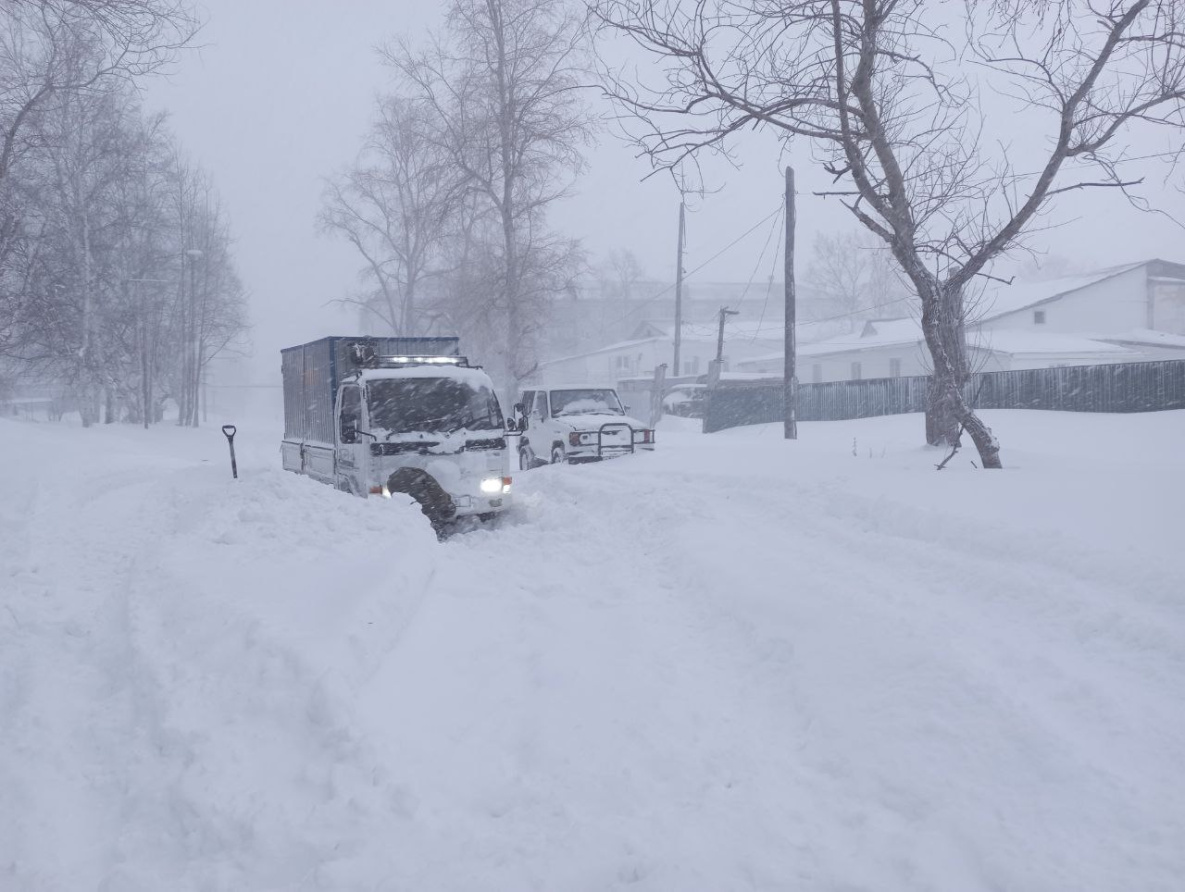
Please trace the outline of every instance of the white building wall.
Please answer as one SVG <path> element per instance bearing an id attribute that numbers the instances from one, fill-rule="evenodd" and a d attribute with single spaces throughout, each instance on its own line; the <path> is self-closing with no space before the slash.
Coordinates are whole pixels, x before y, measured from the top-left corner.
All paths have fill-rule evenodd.
<path id="1" fill-rule="evenodd" d="M 901 344 L 886 347 L 870 348 L 828 354 L 824 356 L 799 355 L 796 368 L 798 380 L 802 384 L 852 380 L 856 379 L 854 364 L 859 364 L 859 379 L 920 376 L 929 374 L 929 363 L 918 344 Z M 779 361 L 771 371 L 780 374 L 782 365 Z M 894 360 L 898 363 L 895 369 Z"/>
<path id="2" fill-rule="evenodd" d="M 978 324 L 983 331 L 1029 331 L 1076 334 L 1121 333 L 1149 327 L 1149 296 L 1146 267 L 1140 266 L 1102 281 L 1094 283 L 1042 304 L 1025 308 Z M 1037 313 L 1043 313 L 1043 323 L 1035 322 Z"/>
<path id="3" fill-rule="evenodd" d="M 1185 283 L 1153 280 L 1150 286 L 1153 303 L 1152 317 L 1148 326 L 1156 330 L 1178 334 L 1185 334 Z"/>

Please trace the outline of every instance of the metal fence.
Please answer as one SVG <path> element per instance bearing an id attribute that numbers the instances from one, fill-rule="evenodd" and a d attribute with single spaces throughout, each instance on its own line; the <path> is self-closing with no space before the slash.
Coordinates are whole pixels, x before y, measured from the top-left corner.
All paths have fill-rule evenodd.
<path id="1" fill-rule="evenodd" d="M 1110 413 L 1145 412 L 1185 408 L 1185 360 L 988 372 L 974 375 L 965 388 L 965 397 L 975 409 L 1031 409 Z M 841 420 L 925 411 L 930 378 L 926 376 L 799 385 L 799 421 Z M 780 381 L 723 382 L 707 392 L 703 431 L 710 432 L 743 425 L 780 422 L 784 417 L 783 386 Z"/>

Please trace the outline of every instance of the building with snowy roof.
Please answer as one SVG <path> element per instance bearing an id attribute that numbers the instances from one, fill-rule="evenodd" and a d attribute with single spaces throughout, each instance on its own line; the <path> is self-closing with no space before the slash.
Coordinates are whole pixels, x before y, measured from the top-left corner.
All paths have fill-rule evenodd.
<path id="1" fill-rule="evenodd" d="M 1151 260 L 1045 281 L 991 287 L 969 305 L 968 356 L 974 371 L 991 371 L 1179 359 L 1185 358 L 1185 265 L 1159 260 Z M 858 333 L 802 344 L 798 350 L 798 380 L 813 383 L 929 374 L 929 359 L 918 318 L 870 319 Z M 783 351 L 777 349 L 766 354 L 741 357 L 733 364 L 736 372 L 782 375 Z"/>

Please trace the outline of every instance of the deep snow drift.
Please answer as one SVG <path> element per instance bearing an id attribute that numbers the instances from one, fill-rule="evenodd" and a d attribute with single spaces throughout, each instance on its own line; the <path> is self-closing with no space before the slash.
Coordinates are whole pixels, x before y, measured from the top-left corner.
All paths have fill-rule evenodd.
<path id="1" fill-rule="evenodd" d="M 1180 554 L 1185 482 L 1185 412 L 1125 417 L 993 412 L 1007 470 L 976 472 L 968 452 L 935 474 L 939 454 L 919 447 L 916 416 L 803 426 L 799 443 L 784 443 L 774 427 L 700 435 L 675 418 L 661 428 L 658 452 L 596 465 L 516 473 L 517 509 L 500 525 L 437 543 L 419 513 L 403 503 L 355 499 L 278 470 L 278 431 L 237 418 L 240 480 L 233 482 L 221 433 L 0 422 L 0 889 L 783 890 L 1177 890 L 1185 873 L 1185 706 L 1185 565 Z"/>

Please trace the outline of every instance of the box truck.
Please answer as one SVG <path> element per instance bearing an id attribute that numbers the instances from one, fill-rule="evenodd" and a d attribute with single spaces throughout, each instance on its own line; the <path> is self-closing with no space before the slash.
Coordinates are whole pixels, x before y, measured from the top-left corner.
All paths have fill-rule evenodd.
<path id="1" fill-rule="evenodd" d="M 470 367 L 455 337 L 403 338 L 361 337 L 330 337 L 282 350 L 285 432 L 281 447 L 283 467 L 363 498 L 405 493 L 417 501 L 438 532 L 456 518 L 473 515 L 488 520 L 509 507 L 511 487 L 505 421 L 490 377 L 479 367 Z"/>

